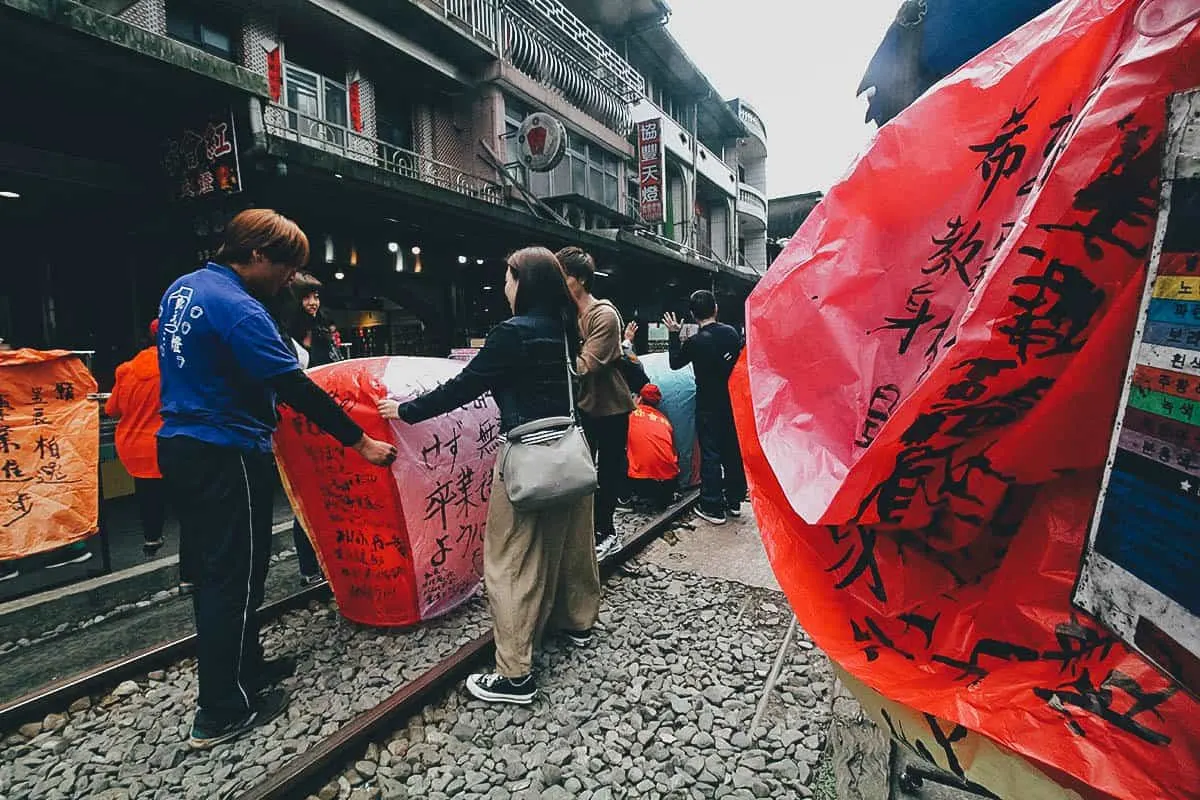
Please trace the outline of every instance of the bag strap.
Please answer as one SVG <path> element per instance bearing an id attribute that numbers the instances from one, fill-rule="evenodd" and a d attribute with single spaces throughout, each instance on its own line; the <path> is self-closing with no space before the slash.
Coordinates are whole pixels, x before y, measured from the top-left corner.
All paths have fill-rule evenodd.
<path id="1" fill-rule="evenodd" d="M 569 399 L 569 412 L 573 423 L 577 423 L 576 416 L 576 408 L 573 383 L 575 372 L 572 367 L 569 349 L 568 333 L 564 327 L 564 337 L 563 335 L 565 363 L 567 375 L 567 383 Z"/>

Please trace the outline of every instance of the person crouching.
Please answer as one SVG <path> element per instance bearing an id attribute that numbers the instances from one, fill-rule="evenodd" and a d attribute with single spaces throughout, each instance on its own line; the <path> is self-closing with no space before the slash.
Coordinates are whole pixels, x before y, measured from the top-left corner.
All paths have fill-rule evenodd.
<path id="1" fill-rule="evenodd" d="M 628 441 L 628 477 L 635 493 L 649 500 L 658 508 L 666 508 L 674 498 L 674 486 L 679 473 L 678 457 L 675 451 L 673 437 L 673 428 L 667 417 L 658 407 L 662 400 L 662 393 L 656 384 L 645 384 L 639 393 L 637 405 L 630 418 Z"/>

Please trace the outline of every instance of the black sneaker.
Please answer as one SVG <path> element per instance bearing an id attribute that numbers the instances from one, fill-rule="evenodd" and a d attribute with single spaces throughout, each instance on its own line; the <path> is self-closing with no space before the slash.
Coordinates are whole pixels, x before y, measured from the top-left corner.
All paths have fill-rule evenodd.
<path id="1" fill-rule="evenodd" d="M 633 500 L 631 499 L 618 498 L 615 505 L 615 510 L 622 512 L 631 512 L 634 510 L 633 505 Z"/>
<path id="2" fill-rule="evenodd" d="M 260 687 L 260 693 L 280 683 L 295 674 L 296 668 L 295 658 L 291 656 L 283 656 L 277 658 L 264 660 L 259 670 L 258 675 Z"/>
<path id="3" fill-rule="evenodd" d="M 80 542 L 63 548 L 61 552 L 54 561 L 45 565 L 45 569 L 54 569 L 69 565 L 84 563 L 91 559 L 94 556 L 85 543 Z"/>
<path id="4" fill-rule="evenodd" d="M 706 507 L 702 504 L 697 504 L 694 510 L 696 515 L 714 525 L 722 525 L 726 523 L 726 515 L 724 510 L 714 510 Z"/>
<path id="5" fill-rule="evenodd" d="M 519 679 L 510 679 L 495 673 L 469 675 L 466 681 L 466 688 L 476 698 L 484 701 L 524 705 L 531 704 L 537 693 L 536 684 L 531 674 Z"/>
<path id="6" fill-rule="evenodd" d="M 576 631 L 564 630 L 563 634 L 571 643 L 577 647 L 586 647 L 593 641 L 593 632 L 590 628 L 583 631 Z"/>
<path id="7" fill-rule="evenodd" d="M 727 516 L 735 518 L 739 518 L 741 515 L 741 503 L 728 505 L 726 512 Z"/>
<path id="8" fill-rule="evenodd" d="M 206 750 L 234 739 L 253 728 L 271 721 L 280 715 L 287 707 L 289 700 L 287 693 L 281 690 L 275 690 L 258 696 L 255 701 L 255 707 L 245 716 L 224 724 L 212 725 L 201 720 L 198 711 L 188 742 L 189 747 L 196 750 Z"/>
<path id="9" fill-rule="evenodd" d="M 142 546 L 143 552 L 146 557 L 152 557 L 156 555 L 164 544 L 164 540 L 160 538 L 161 539 L 144 541 Z"/>

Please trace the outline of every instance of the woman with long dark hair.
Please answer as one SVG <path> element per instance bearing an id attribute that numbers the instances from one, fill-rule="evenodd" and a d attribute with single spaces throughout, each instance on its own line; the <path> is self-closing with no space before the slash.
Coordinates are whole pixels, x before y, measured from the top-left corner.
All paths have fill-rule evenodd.
<path id="1" fill-rule="evenodd" d="M 288 334 L 308 353 L 308 367 L 315 367 L 342 360 L 331 332 L 331 322 L 321 310 L 321 291 L 323 284 L 309 273 L 298 273 L 293 279 L 289 287 L 294 304 L 288 319 Z"/>
<path id="2" fill-rule="evenodd" d="M 468 677 L 467 690 L 484 701 L 529 704 L 537 690 L 531 670 L 534 646 L 546 628 L 563 632 L 576 646 L 588 645 L 599 608 L 600 586 L 593 542 L 593 496 L 539 511 L 520 510 L 511 505 L 499 469 L 494 474 L 484 541 L 484 578 L 493 619 L 497 671 Z M 505 294 L 514 315 L 491 331 L 485 345 L 458 374 L 437 389 L 403 404 L 390 399 L 379 401 L 380 414 L 413 424 L 447 413 L 490 391 L 500 411 L 501 433 L 535 420 L 572 415 L 567 349 L 573 361 L 577 350 L 576 307 L 568 291 L 561 265 L 551 251 L 537 246 L 513 253 L 507 260 Z"/>
<path id="3" fill-rule="evenodd" d="M 309 273 L 299 272 L 293 278 L 289 285 L 287 294 L 289 306 L 285 311 L 285 324 L 303 368 L 307 369 L 342 360 L 330 332 L 330 323 L 321 310 L 320 291 L 323 285 L 320 281 Z M 295 519 L 293 523 L 293 538 L 302 584 L 306 586 L 318 584 L 324 580 L 315 551 L 299 520 Z"/>

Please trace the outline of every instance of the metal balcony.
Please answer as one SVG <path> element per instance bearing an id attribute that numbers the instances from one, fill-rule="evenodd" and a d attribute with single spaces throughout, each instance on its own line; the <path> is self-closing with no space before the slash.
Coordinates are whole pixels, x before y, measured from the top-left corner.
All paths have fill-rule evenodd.
<path id="1" fill-rule="evenodd" d="M 444 163 L 339 125 L 304 114 L 293 108 L 278 104 L 267 104 L 263 110 L 265 130 L 270 136 L 298 143 L 387 171 L 400 176 L 460 193 L 492 204 L 503 205 L 505 200 L 504 188 L 499 184 Z"/>
<path id="2" fill-rule="evenodd" d="M 449 24 L 495 52 L 497 52 L 500 26 L 500 2 L 496 0 L 413 0 L 416 4 L 431 10 Z"/>
<path id="3" fill-rule="evenodd" d="M 644 94 L 644 78 L 600 37 L 557 0 L 506 0 L 501 12 L 504 28 L 503 57 L 527 75 L 559 91 L 572 103 L 625 136 L 632 128 L 629 106 Z"/>

